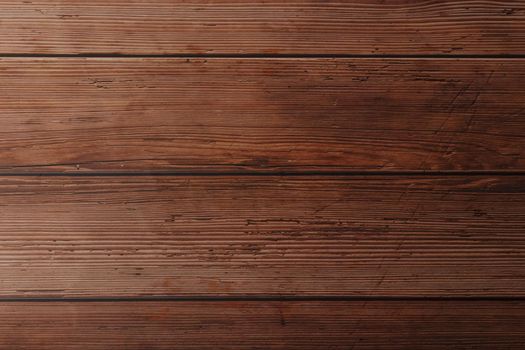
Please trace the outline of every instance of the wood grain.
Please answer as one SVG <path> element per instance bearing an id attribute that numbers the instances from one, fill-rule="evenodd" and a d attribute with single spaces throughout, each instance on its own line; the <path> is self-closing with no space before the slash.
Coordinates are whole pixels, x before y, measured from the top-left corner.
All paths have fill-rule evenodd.
<path id="1" fill-rule="evenodd" d="M 520 176 L 424 177 L 379 176 L 357 177 L 271 177 L 242 176 L 142 177 L 5 177 L 1 179 L 0 236 L 0 297 L 15 297 L 190 295 L 374 295 L 385 296 L 438 295 L 525 296 L 525 245 L 525 184 Z"/>
<path id="2" fill-rule="evenodd" d="M 4 0 L 0 5 L 0 349 L 153 349 L 524 349 L 525 342 L 525 1 L 250 0 Z"/>
<path id="3" fill-rule="evenodd" d="M 525 170 L 525 62 L 517 59 L 486 60 L 372 59 L 18 59 L 1 59 L 0 64 L 0 122 L 2 126 L 0 144 L 0 172 L 146 172 L 157 171 L 202 172 L 378 170 L 388 171 L 405 170 Z"/>
<path id="4" fill-rule="evenodd" d="M 23 54 L 403 54 L 525 54 L 525 4 L 521 1 L 382 1 L 377 0 L 333 1 L 304 0 L 290 1 L 181 0 L 143 0 L 135 1 L 113 0 L 39 0 L 25 1 L 3 0 L 0 9 L 0 53 Z"/>
<path id="5" fill-rule="evenodd" d="M 398 349 L 522 349 L 525 345 L 525 303 L 521 301 L 477 302 L 447 301 L 406 302 L 369 301 L 365 302 L 119 302 L 115 303 L 101 302 L 77 303 L 56 302 L 50 303 L 0 303 L 2 318 L 0 325 L 0 347 L 12 349 L 80 349 L 85 350 L 114 348 L 130 350 L 156 349 Z"/>

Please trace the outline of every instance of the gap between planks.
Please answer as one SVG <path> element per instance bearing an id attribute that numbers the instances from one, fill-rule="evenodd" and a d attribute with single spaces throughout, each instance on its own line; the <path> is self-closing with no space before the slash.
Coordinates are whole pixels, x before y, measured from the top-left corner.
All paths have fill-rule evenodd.
<path id="1" fill-rule="evenodd" d="M 10 297 L 0 298 L 0 303 L 35 302 L 35 303 L 50 302 L 148 302 L 154 301 L 179 302 L 197 301 L 210 302 L 277 302 L 281 301 L 294 302 L 339 302 L 392 301 L 463 301 L 467 302 L 484 301 L 492 301 L 496 302 L 503 301 L 525 301 L 525 296 L 500 296 L 496 295 L 478 296 L 413 296 L 409 295 L 405 296 L 385 295 L 387 296 L 361 295 L 349 295 L 333 296 L 329 295 L 305 296 L 298 295 L 294 296 L 286 295 L 261 295 L 239 296 L 219 296 L 197 295 L 168 295 L 164 296 L 147 296 L 133 297 L 117 296 L 113 297 L 109 296 L 103 297 L 38 297 Z"/>
<path id="2" fill-rule="evenodd" d="M 194 58 L 211 59 L 215 58 L 226 59 L 281 59 L 285 58 L 296 59 L 328 59 L 332 58 L 337 59 L 485 59 L 525 59 L 525 54 L 408 54 L 410 53 L 402 54 L 116 54 L 94 53 L 70 54 L 28 54 L 20 53 L 16 54 L 8 53 L 0 53 L 0 58 L 88 58 L 123 59 L 128 58 L 132 59 L 141 58 Z"/>
<path id="3" fill-rule="evenodd" d="M 208 172 L 166 171 L 140 171 L 118 172 L 105 171 L 69 172 L 35 172 L 31 173 L 17 172 L 11 172 L 1 173 L 0 177 L 43 177 L 47 176 L 52 177 L 109 177 L 132 176 L 186 177 L 191 176 L 207 177 L 248 176 L 290 176 L 297 177 L 320 176 L 344 176 L 348 177 L 359 176 L 400 176 L 404 177 L 433 176 L 455 176 L 459 177 L 466 176 L 525 176 L 525 170 L 469 170 L 465 171 L 459 170 L 444 170 L 430 171 L 424 170 L 402 171 L 393 170 L 391 171 L 293 171 L 273 171 L 269 170 L 245 171 L 240 170 L 223 172 L 219 171 Z"/>

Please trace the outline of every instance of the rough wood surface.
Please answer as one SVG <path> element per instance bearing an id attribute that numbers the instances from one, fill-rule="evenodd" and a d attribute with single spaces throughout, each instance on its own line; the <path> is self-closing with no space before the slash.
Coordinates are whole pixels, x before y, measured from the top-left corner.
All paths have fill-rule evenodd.
<path id="1" fill-rule="evenodd" d="M 0 9 L 0 53 L 21 54 L 256 54 L 525 54 L 525 4 L 521 1 L 389 1 L 371 0 L 337 1 L 300 0 L 296 1 L 174 0 L 66 0 L 3 0 Z"/>
<path id="2" fill-rule="evenodd" d="M 192 295 L 504 295 L 525 296 L 525 184 L 520 176 L 486 177 L 482 176 L 462 177 L 326 177 L 183 176 L 175 177 L 3 177 L 0 183 L 0 263 L 1 297 Z"/>
<path id="3" fill-rule="evenodd" d="M 0 145 L 0 172 L 171 171 L 236 171 L 433 170 L 525 170 L 525 62 L 517 59 L 485 60 L 369 59 L 25 59 L 0 59 L 0 122 L 2 126 Z"/>
<path id="4" fill-rule="evenodd" d="M 0 9 L 0 348 L 17 350 L 106 349 L 138 350 L 189 349 L 525 349 L 525 1 L 295 0 L 3 0 Z"/>
<path id="5" fill-rule="evenodd" d="M 525 303 L 506 301 L 492 302 L 434 301 L 420 302 L 368 301 L 364 302 L 119 302 L 115 303 L 101 302 L 77 303 L 56 302 L 50 303 L 0 303 L 2 318 L 0 325 L 0 347 L 8 349 L 79 349 L 86 350 L 116 348 L 129 350 L 162 349 L 389 349 L 522 349 L 525 345 Z"/>

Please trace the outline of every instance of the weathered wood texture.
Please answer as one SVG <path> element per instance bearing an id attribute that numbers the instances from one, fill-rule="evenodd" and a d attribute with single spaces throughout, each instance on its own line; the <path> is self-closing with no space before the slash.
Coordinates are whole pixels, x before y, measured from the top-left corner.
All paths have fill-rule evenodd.
<path id="1" fill-rule="evenodd" d="M 521 60 L 337 59 L 1 59 L 0 64 L 0 122 L 2 126 L 0 145 L 0 172 L 69 171 L 256 171 L 352 170 L 525 170 L 525 62 Z"/>
<path id="2" fill-rule="evenodd" d="M 30 303 L 0 303 L 0 347 L 7 349 L 80 349 L 85 350 L 114 348 L 130 350 L 157 349 L 394 349 L 522 349 L 525 345 L 525 302 L 464 302 L 460 301 L 390 302 L 369 301 L 365 302 L 150 302 Z"/>
<path id="3" fill-rule="evenodd" d="M 0 349 L 9 349 L 393 349 L 524 349 L 525 343 L 525 1 L 237 0 L 4 0 L 0 4 Z"/>
<path id="4" fill-rule="evenodd" d="M 199 176 L 191 177 L 4 177 L 0 183 L 1 203 L 0 212 L 0 295 L 6 297 L 193 295 L 504 295 L 525 296 L 525 184 L 520 176 L 486 177 L 310 177 Z"/>
<path id="5" fill-rule="evenodd" d="M 377 0 L 335 1 L 302 0 L 294 1 L 174 0 L 142 0 L 138 1 L 110 0 L 41 0 L 23 1 L 3 0 L 0 13 L 0 52 L 14 54 L 27 53 L 52 54 L 300 54 L 525 54 L 525 4 L 521 1 L 382 1 Z"/>

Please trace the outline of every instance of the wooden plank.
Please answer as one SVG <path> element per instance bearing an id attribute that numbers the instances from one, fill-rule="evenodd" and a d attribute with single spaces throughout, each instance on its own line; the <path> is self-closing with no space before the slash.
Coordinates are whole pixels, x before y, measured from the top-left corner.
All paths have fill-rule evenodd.
<path id="1" fill-rule="evenodd" d="M 0 237 L 0 297 L 17 297 L 188 295 L 372 295 L 377 296 L 443 295 L 525 296 L 525 182 L 521 176 L 423 177 L 370 176 L 366 177 L 181 176 L 177 177 L 7 177 L 1 178 Z"/>
<path id="2" fill-rule="evenodd" d="M 525 116 L 523 100 L 525 93 L 525 61 L 512 59 L 490 60 L 372 59 L 18 59 L 0 59 L 0 121 L 2 126 L 0 144 L 0 172 L 7 172 L 171 171 L 188 172 L 382 170 L 525 170 Z"/>
<path id="3" fill-rule="evenodd" d="M 403 302 L 399 301 L 337 302 L 103 302 L 77 303 L 58 302 L 0 303 L 2 318 L 0 325 L 0 347 L 12 349 L 80 349 L 84 350 L 116 348 L 129 350 L 157 349 L 350 349 L 522 349 L 525 345 L 525 303 L 521 301 L 475 302 L 451 301 Z"/>
<path id="4" fill-rule="evenodd" d="M 88 2 L 80 0 L 3 0 L 0 9 L 0 53 L 25 54 L 264 54 L 525 54 L 525 4 L 521 1 L 398 1 L 385 2 L 377 0 L 333 1 L 299 0 L 295 1 L 259 0 L 246 1 L 224 0 L 144 0 L 136 1 L 112 0 L 92 0 Z"/>

